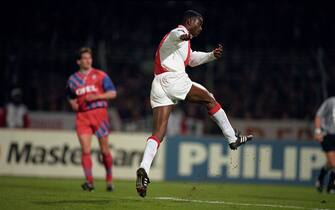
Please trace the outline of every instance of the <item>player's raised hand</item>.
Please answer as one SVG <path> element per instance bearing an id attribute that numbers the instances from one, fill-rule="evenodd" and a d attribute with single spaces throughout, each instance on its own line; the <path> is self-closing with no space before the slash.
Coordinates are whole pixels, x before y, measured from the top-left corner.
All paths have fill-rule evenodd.
<path id="1" fill-rule="evenodd" d="M 95 94 L 88 94 L 87 96 L 86 94 L 85 101 L 87 102 L 91 102 L 99 99 L 99 95 Z"/>
<path id="2" fill-rule="evenodd" d="M 193 37 L 190 33 L 188 34 L 182 34 L 180 37 L 180 39 L 184 41 L 191 40 Z"/>
<path id="3" fill-rule="evenodd" d="M 219 43 L 218 47 L 213 50 L 214 56 L 217 58 L 221 58 L 222 56 L 223 50 L 223 46 L 220 44 Z"/>

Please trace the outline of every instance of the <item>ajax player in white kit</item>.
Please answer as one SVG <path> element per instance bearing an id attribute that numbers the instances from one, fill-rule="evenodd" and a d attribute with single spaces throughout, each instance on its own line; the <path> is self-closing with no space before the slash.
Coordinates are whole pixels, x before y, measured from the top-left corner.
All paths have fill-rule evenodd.
<path id="1" fill-rule="evenodd" d="M 138 194 L 142 197 L 146 196 L 147 187 L 150 182 L 148 177 L 150 168 L 159 146 L 165 135 L 169 116 L 174 105 L 180 100 L 186 100 L 190 102 L 202 104 L 206 107 L 210 116 L 222 130 L 224 137 L 228 140 L 230 148 L 234 150 L 254 137 L 252 135 L 244 136 L 236 133 L 230 124 L 225 112 L 209 91 L 204 87 L 198 83 L 192 82 L 185 70 L 186 66 L 194 67 L 212 61 L 221 57 L 223 49 L 221 45 L 211 52 L 202 52 L 192 51 L 190 40 L 199 35 L 202 30 L 203 18 L 197 11 L 189 10 L 184 13 L 181 25 L 166 34 L 160 43 L 156 53 L 155 60 L 154 79 L 152 83 L 150 99 L 153 112 L 153 133 L 147 140 L 146 146 L 140 167 L 137 171 L 136 187 Z"/>

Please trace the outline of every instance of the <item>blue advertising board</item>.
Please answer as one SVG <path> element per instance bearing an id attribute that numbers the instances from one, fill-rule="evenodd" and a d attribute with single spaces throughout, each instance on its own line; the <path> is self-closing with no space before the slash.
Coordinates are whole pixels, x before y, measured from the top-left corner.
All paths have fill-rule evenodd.
<path id="1" fill-rule="evenodd" d="M 325 156 L 317 142 L 301 141 L 287 141 L 255 140 L 242 146 L 237 151 L 231 151 L 225 138 L 205 137 L 200 137 L 176 136 L 174 137 L 169 137 L 166 142 L 165 175 L 165 180 L 182 180 L 203 181 L 236 182 L 263 183 L 310 184 L 314 183 L 316 177 L 319 169 L 325 164 Z"/>

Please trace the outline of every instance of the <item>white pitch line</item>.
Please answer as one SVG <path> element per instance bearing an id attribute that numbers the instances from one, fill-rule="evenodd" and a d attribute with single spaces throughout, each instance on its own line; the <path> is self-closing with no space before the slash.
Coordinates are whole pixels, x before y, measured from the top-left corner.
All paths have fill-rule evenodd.
<path id="1" fill-rule="evenodd" d="M 249 203 L 239 203 L 231 202 L 208 200 L 201 200 L 187 199 L 172 197 L 156 197 L 153 199 L 160 200 L 176 201 L 183 202 L 201 203 L 212 204 L 223 204 L 227 205 L 244 206 L 270 207 L 276 208 L 291 209 L 311 210 L 331 210 L 333 209 L 329 209 L 311 208 L 307 208 L 299 206 L 281 205 L 267 204 L 253 203 L 255 204 Z"/>

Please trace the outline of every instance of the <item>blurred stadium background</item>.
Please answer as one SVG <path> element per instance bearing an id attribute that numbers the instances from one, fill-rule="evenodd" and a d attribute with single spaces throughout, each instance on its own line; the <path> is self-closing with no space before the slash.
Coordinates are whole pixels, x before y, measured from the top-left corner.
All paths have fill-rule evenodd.
<path id="1" fill-rule="evenodd" d="M 2 182 L 0 200 L 7 209 L 19 208 L 41 209 L 46 207 L 58 209 L 85 209 L 88 205 L 92 209 L 134 209 L 138 206 L 149 209 L 157 204 L 157 209 L 201 209 L 205 208 L 220 209 L 294 209 L 335 208 L 335 197 L 314 192 L 313 185 L 318 169 L 325 163 L 325 158 L 318 144 L 313 141 L 313 120 L 316 110 L 323 100 L 335 93 L 335 38 L 334 12 L 330 2 L 267 1 L 221 2 L 168 1 L 164 2 L 146 1 L 83 1 L 47 1 L 13 2 L 4 7 L 0 47 L 1 78 L 0 89 L 0 172 Z M 156 48 L 163 35 L 177 25 L 183 12 L 188 9 L 198 10 L 204 17 L 204 29 L 201 35 L 192 41 L 192 49 L 211 51 L 219 42 L 224 45 L 223 59 L 188 71 L 191 79 L 204 85 L 215 95 L 231 118 L 232 125 L 243 132 L 253 133 L 257 139 L 236 152 L 230 152 L 217 127 L 210 121 L 205 110 L 194 104 L 180 103 L 170 117 L 168 139 L 162 146 L 152 170 L 153 185 L 152 194 L 147 203 L 136 198 L 133 180 L 143 151 L 145 140 L 151 130 L 152 118 L 149 97 L 150 86 L 153 75 L 153 59 Z M 118 88 L 118 98 L 110 103 L 109 111 L 112 127 L 110 142 L 114 160 L 115 194 L 107 195 L 99 191 L 90 197 L 79 191 L 82 175 L 80 164 L 80 148 L 74 130 L 75 114 L 71 111 L 65 96 L 66 82 L 70 74 L 77 70 L 74 53 L 82 46 L 92 47 L 94 51 L 94 66 L 106 71 Z M 94 148 L 94 175 L 98 178 L 105 176 L 95 141 Z M 18 203 L 10 197 L 16 194 L 20 198 Z M 14 115 L 8 115 L 10 107 L 14 109 Z M 31 193 L 32 201 L 24 193 Z"/>

